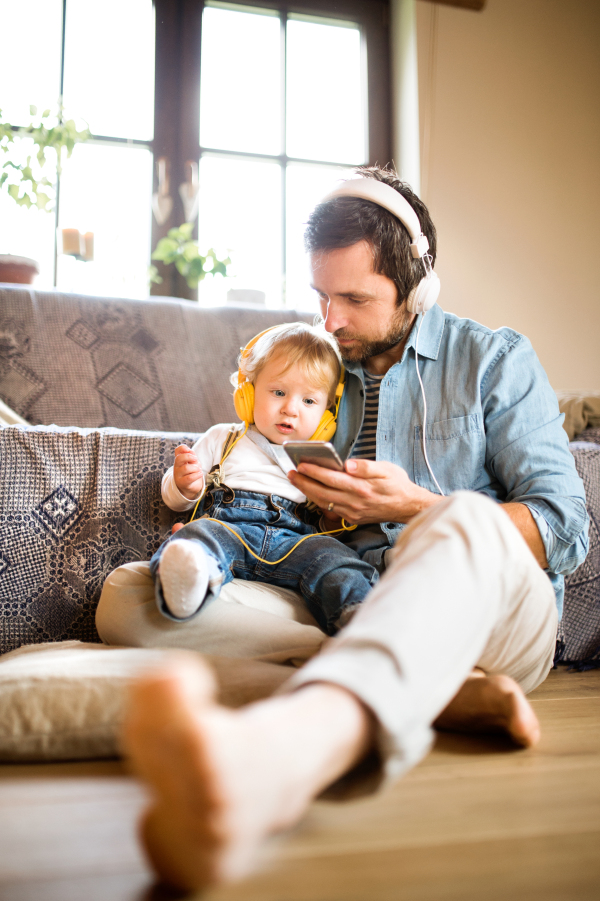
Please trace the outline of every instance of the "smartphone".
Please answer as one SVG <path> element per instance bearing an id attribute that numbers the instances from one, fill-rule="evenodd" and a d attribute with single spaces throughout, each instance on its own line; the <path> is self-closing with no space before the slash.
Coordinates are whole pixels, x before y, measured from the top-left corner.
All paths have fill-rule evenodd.
<path id="1" fill-rule="evenodd" d="M 333 470 L 340 471 L 344 471 L 344 464 L 333 446 L 330 442 L 316 441 L 302 441 L 284 440 L 282 446 L 288 456 L 296 467 L 302 462 L 309 463 Z"/>

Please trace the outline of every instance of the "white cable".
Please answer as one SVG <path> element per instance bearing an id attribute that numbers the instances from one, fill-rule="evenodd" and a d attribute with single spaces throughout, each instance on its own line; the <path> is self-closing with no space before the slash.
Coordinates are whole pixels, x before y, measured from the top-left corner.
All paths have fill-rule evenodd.
<path id="1" fill-rule="evenodd" d="M 416 370 L 421 389 L 423 401 L 424 410 L 422 434 L 422 443 L 424 456 L 427 467 L 432 478 L 439 491 L 440 495 L 445 496 L 434 474 L 428 459 L 426 445 L 426 433 L 427 411 L 426 397 L 418 363 L 418 346 L 421 327 L 426 313 L 423 313 L 419 325 L 415 345 L 415 360 Z"/>

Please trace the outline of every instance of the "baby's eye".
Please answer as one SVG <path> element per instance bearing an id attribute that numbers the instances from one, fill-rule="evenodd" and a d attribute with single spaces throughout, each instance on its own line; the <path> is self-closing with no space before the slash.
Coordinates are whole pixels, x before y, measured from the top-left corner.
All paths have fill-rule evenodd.
<path id="1" fill-rule="evenodd" d="M 274 391 L 273 392 L 276 397 L 281 397 L 285 396 L 285 394 L 283 390 L 279 389 L 274 389 Z"/>
<path id="2" fill-rule="evenodd" d="M 304 401 L 304 403 L 308 405 L 312 405 L 316 403 L 316 402 L 314 399 L 310 398 L 305 398 Z"/>

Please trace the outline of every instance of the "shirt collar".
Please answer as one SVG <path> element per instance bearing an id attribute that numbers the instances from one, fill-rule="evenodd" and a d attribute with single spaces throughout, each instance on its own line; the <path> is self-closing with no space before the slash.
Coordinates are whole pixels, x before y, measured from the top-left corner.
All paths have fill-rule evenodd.
<path id="1" fill-rule="evenodd" d="M 403 360 L 408 349 L 415 347 L 418 329 L 422 320 L 418 351 L 419 356 L 426 357 L 434 360 L 438 358 L 445 322 L 445 314 L 438 304 L 435 304 L 427 314 L 419 314 L 415 321 L 403 353 Z M 363 380 L 361 363 L 343 362 L 347 371 L 359 376 Z"/>
<path id="2" fill-rule="evenodd" d="M 438 358 L 445 322 L 445 314 L 438 304 L 435 304 L 427 314 L 419 314 L 412 328 L 405 350 L 415 347 L 418 331 L 420 326 L 418 351 L 419 355 L 434 360 Z"/>

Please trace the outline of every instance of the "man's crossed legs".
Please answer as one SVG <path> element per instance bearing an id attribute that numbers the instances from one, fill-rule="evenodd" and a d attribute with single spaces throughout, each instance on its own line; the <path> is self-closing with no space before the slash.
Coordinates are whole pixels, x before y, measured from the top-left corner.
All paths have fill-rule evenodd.
<path id="1" fill-rule="evenodd" d="M 239 878 L 249 871 L 264 838 L 297 822 L 313 798 L 328 788 L 346 797 L 392 780 L 420 760 L 431 746 L 432 727 L 506 731 L 521 746 L 534 745 L 539 736 L 538 722 L 524 695 L 543 681 L 552 665 L 557 621 L 554 591 L 515 527 L 497 504 L 477 494 L 458 493 L 416 518 L 402 534 L 381 581 L 347 627 L 285 684 L 284 693 L 233 712 L 215 704 L 212 675 L 198 660 L 182 652 L 168 665 L 136 684 L 125 729 L 125 745 L 139 774 L 152 784 L 157 799 L 143 822 L 143 839 L 157 872 L 167 881 L 187 889 Z"/>

